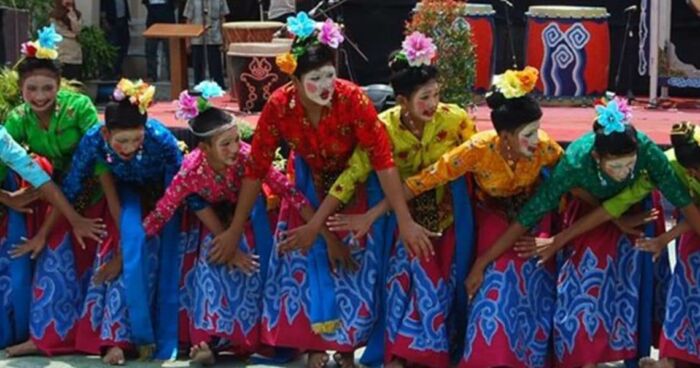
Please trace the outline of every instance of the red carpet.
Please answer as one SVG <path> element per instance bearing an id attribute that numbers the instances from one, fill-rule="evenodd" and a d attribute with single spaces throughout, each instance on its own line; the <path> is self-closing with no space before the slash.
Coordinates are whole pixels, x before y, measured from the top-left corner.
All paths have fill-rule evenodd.
<path id="1" fill-rule="evenodd" d="M 544 114 L 541 121 L 543 129 L 560 142 L 570 142 L 586 132 L 590 131 L 595 110 L 591 107 L 543 107 Z M 664 146 L 670 144 L 669 133 L 672 125 L 685 119 L 700 125 L 700 109 L 680 109 L 650 110 L 645 108 L 646 105 L 637 104 L 633 106 L 633 122 L 638 129 L 646 133 L 659 144 Z M 175 107 L 174 102 L 170 103 L 161 102 L 156 104 L 149 109 L 149 116 L 157 119 L 172 128 L 186 128 L 186 122 L 177 121 L 174 116 Z M 216 106 L 221 107 L 250 122 L 254 125 L 258 118 L 259 114 L 247 114 L 239 112 L 236 103 L 227 96 L 213 101 Z M 482 105 L 472 112 L 475 117 L 480 130 L 491 129 L 488 106 Z"/>

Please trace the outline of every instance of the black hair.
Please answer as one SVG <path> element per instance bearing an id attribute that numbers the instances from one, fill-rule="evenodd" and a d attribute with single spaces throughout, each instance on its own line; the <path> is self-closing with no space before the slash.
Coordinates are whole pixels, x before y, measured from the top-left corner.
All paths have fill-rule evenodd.
<path id="1" fill-rule="evenodd" d="M 26 78 L 31 74 L 39 70 L 46 70 L 53 74 L 57 80 L 60 80 L 61 73 L 61 69 L 58 63 L 53 60 L 47 59 L 40 59 L 32 57 L 26 57 L 18 64 L 17 69 L 20 80 L 24 80 Z"/>
<path id="2" fill-rule="evenodd" d="M 617 132 L 615 131 L 607 135 L 604 133 L 604 129 L 596 120 L 593 125 L 593 130 L 595 134 L 594 148 L 596 153 L 603 157 L 608 156 L 622 156 L 631 154 L 636 152 L 638 148 L 637 132 L 633 125 L 629 124 L 625 124 L 625 130 L 622 132 Z"/>
<path id="3" fill-rule="evenodd" d="M 429 82 L 436 79 L 438 74 L 437 68 L 432 65 L 422 65 L 417 67 L 413 67 L 409 65 L 408 61 L 403 58 L 397 58 L 397 55 L 402 51 L 398 50 L 392 53 L 389 58 L 389 66 L 391 73 L 390 78 L 390 82 L 396 96 L 403 96 L 408 98 L 419 88 Z"/>
<path id="4" fill-rule="evenodd" d="M 677 161 L 684 167 L 693 169 L 700 168 L 700 146 L 695 139 L 695 126 L 687 122 L 681 122 L 683 123 L 674 125 L 671 134 L 671 140 Z"/>
<path id="5" fill-rule="evenodd" d="M 147 120 L 147 113 L 141 114 L 139 110 L 139 107 L 131 103 L 128 98 L 128 97 L 121 101 L 112 101 L 107 104 L 105 111 L 105 124 L 108 130 L 123 129 L 132 129 L 142 127 L 144 126 Z"/>
<path id="6" fill-rule="evenodd" d="M 198 114 L 195 118 L 191 119 L 188 123 L 195 136 L 197 136 L 199 142 L 211 143 L 210 142 L 213 136 L 201 137 L 197 135 L 205 135 L 225 125 L 230 123 L 233 119 L 231 115 L 220 109 L 215 107 L 209 107 L 208 109 Z"/>
<path id="7" fill-rule="evenodd" d="M 538 120 L 542 117 L 542 111 L 538 102 L 529 94 L 519 97 L 508 99 L 500 92 L 496 88 L 492 86 L 486 97 L 487 104 L 491 110 L 490 116 L 494 127 L 498 133 L 504 131 L 513 133 L 523 126 Z"/>
<path id="8" fill-rule="evenodd" d="M 308 72 L 321 67 L 327 64 L 333 64 L 335 57 L 335 51 L 330 47 L 321 43 L 313 43 L 306 45 L 309 41 L 310 38 L 316 39 L 314 35 L 301 40 L 296 37 L 291 48 L 304 47 L 305 51 L 301 55 L 297 57 L 297 66 L 293 75 L 299 78 Z"/>

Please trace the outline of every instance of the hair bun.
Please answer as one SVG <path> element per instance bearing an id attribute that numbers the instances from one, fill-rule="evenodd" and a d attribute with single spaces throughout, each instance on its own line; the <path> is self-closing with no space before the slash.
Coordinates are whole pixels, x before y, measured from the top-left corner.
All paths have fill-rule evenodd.
<path id="1" fill-rule="evenodd" d="M 495 87 L 491 87 L 491 89 L 487 92 L 485 97 L 487 105 L 490 109 L 495 110 L 499 108 L 504 105 L 507 101 L 506 97 L 499 91 Z"/>
<path id="2" fill-rule="evenodd" d="M 401 50 L 396 50 L 390 54 L 388 64 L 390 71 L 395 74 L 401 72 L 410 68 L 410 66 L 408 62 L 405 58 L 399 57 Z"/>
<path id="3" fill-rule="evenodd" d="M 694 138 L 695 129 L 695 125 L 685 121 L 678 124 L 676 124 L 672 127 L 671 136 L 671 141 L 673 146 L 675 147 L 687 145 L 697 145 L 697 144 Z"/>

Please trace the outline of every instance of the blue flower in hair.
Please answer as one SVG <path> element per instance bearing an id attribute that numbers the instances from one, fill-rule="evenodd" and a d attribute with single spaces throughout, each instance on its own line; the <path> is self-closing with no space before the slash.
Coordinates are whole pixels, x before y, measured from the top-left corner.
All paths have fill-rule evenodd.
<path id="1" fill-rule="evenodd" d="M 600 126 L 603 127 L 603 134 L 607 136 L 615 132 L 619 132 L 621 133 L 625 131 L 625 114 L 621 111 L 617 101 L 613 100 L 608 102 L 606 106 L 598 105 L 595 107 L 597 115 L 597 121 Z"/>
<path id="2" fill-rule="evenodd" d="M 38 42 L 41 47 L 50 49 L 54 49 L 57 47 L 57 43 L 61 42 L 64 38 L 56 32 L 54 24 L 50 24 L 52 25 L 44 27 L 38 32 Z"/>
<path id="3" fill-rule="evenodd" d="M 215 82 L 211 81 L 201 81 L 198 85 L 194 87 L 194 90 L 202 94 L 202 97 L 208 100 L 213 97 L 222 97 L 225 93 L 221 87 Z"/>
<path id="4" fill-rule="evenodd" d="M 309 17 L 307 13 L 302 11 L 295 16 L 291 16 L 287 18 L 287 26 L 288 30 L 296 36 L 300 38 L 305 38 L 310 36 L 314 32 L 316 25 L 315 21 Z"/>

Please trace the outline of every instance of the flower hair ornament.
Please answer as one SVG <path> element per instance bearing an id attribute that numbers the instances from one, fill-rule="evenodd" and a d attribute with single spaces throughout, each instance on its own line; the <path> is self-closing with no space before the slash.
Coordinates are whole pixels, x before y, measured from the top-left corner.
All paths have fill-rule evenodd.
<path id="1" fill-rule="evenodd" d="M 112 95 L 114 101 L 120 102 L 128 98 L 129 102 L 133 105 L 137 106 L 141 114 L 145 114 L 148 108 L 153 102 L 155 94 L 155 87 L 148 84 L 139 79 L 135 82 L 127 79 L 121 79 L 117 85 Z"/>
<path id="2" fill-rule="evenodd" d="M 621 133 L 625 131 L 626 125 L 630 124 L 631 118 L 632 116 L 631 109 L 625 100 L 616 96 L 610 99 L 603 98 L 598 101 L 595 106 L 596 114 L 596 121 L 603 129 L 602 133 L 607 136 L 615 132 Z"/>
<path id="3" fill-rule="evenodd" d="M 43 27 L 38 33 L 38 39 L 34 41 L 30 41 L 26 42 L 21 45 L 21 52 L 25 57 L 30 58 L 53 60 L 57 59 L 58 55 L 58 43 L 62 41 L 63 37 L 57 33 L 53 24 L 49 26 Z"/>
<path id="4" fill-rule="evenodd" d="M 522 70 L 508 70 L 502 74 L 494 76 L 493 85 L 506 99 L 510 99 L 522 97 L 531 92 L 534 88 L 537 82 L 539 75 L 539 70 L 531 66 L 527 66 Z"/>
<path id="5" fill-rule="evenodd" d="M 216 97 L 220 97 L 225 94 L 224 90 L 215 82 L 211 81 L 203 81 L 193 88 L 194 93 L 185 90 L 180 93 L 179 98 L 176 102 L 177 108 L 175 114 L 176 118 L 180 120 L 185 120 L 190 122 L 188 125 L 191 132 L 198 137 L 209 137 L 215 135 L 236 125 L 235 119 L 209 132 L 201 133 L 194 130 L 191 125 L 192 120 L 205 111 L 212 107 L 210 99 Z"/>
<path id="6" fill-rule="evenodd" d="M 671 132 L 671 139 L 673 143 L 677 140 L 683 142 L 688 145 L 693 145 L 700 146 L 700 142 L 698 142 L 698 138 L 700 138 L 696 136 L 696 129 L 695 125 L 687 121 L 683 121 L 673 125 Z M 675 139 L 674 137 L 679 137 Z"/>
<path id="7" fill-rule="evenodd" d="M 323 44 L 336 50 L 344 40 L 343 34 L 339 25 L 329 19 L 322 23 L 318 23 L 311 19 L 306 12 L 301 12 L 294 16 L 290 16 L 287 20 L 287 30 L 295 36 L 291 51 L 277 56 L 276 63 L 283 72 L 290 75 L 296 70 L 298 58 L 305 53 L 308 47 L 318 44 Z"/>
<path id="8" fill-rule="evenodd" d="M 437 60 L 437 48 L 432 38 L 425 36 L 422 32 L 415 31 L 407 36 L 402 43 L 402 50 L 396 54 L 389 64 L 392 64 L 401 60 L 405 61 L 412 67 L 430 66 Z"/>

